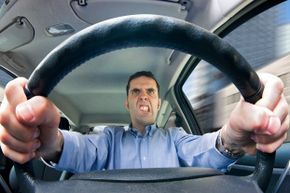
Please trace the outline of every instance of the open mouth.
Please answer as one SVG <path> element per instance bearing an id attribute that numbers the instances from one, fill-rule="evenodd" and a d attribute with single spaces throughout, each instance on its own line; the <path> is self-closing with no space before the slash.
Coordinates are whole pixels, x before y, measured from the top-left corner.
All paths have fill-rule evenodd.
<path id="1" fill-rule="evenodd" d="M 140 111 L 145 112 L 150 112 L 149 106 L 147 105 L 140 105 L 139 108 Z"/>

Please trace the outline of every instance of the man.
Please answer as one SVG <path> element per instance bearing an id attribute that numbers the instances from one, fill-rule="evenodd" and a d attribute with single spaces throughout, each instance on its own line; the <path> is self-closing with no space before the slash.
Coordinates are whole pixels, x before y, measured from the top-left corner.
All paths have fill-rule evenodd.
<path id="1" fill-rule="evenodd" d="M 134 74 L 129 78 L 127 88 L 127 99 L 124 103 L 130 114 L 131 122 L 128 131 L 121 127 L 107 128 L 101 133 L 94 135 L 82 135 L 72 132 L 60 131 L 58 127 L 60 116 L 56 107 L 48 99 L 37 96 L 27 101 L 23 92 L 27 79 L 19 78 L 9 83 L 5 90 L 5 95 L 0 110 L 0 137 L 1 147 L 5 155 L 16 162 L 23 163 L 34 158 L 42 157 L 46 160 L 52 161 L 57 169 L 64 169 L 74 172 L 85 172 L 93 170 L 123 168 L 173 167 L 188 166 L 212 167 L 223 171 L 227 170 L 228 166 L 245 153 L 253 154 L 258 150 L 269 153 L 275 151 L 283 142 L 286 138 L 289 125 L 288 105 L 283 94 L 283 83 L 276 77 L 268 74 L 260 75 L 261 80 L 265 87 L 263 97 L 254 105 L 248 103 L 241 100 L 233 111 L 228 122 L 224 125 L 220 131 L 200 136 L 186 134 L 182 128 L 159 129 L 155 126 L 155 119 L 161 103 L 159 96 L 159 85 L 151 72 L 140 71 Z"/>

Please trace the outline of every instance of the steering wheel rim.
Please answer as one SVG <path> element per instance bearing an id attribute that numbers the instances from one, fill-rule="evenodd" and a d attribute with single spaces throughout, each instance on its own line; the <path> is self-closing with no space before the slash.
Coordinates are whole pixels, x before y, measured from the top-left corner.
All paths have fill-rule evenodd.
<path id="1" fill-rule="evenodd" d="M 33 72 L 30 77 L 25 91 L 28 98 L 38 95 L 46 97 L 61 79 L 72 70 L 91 58 L 115 50 L 124 48 L 146 46 L 170 48 L 194 55 L 212 64 L 227 75 L 241 93 L 245 100 L 254 104 L 262 95 L 263 87 L 259 80 L 258 76 L 248 63 L 235 49 L 222 39 L 215 35 L 193 24 L 174 18 L 156 15 L 145 15 L 137 15 L 125 16 L 104 21 L 91 26 L 77 33 L 69 38 L 57 47 L 46 56 Z M 275 157 L 275 153 L 270 154 L 258 152 L 255 170 L 253 174 L 246 179 L 258 184 L 261 189 L 265 191 L 272 172 Z M 17 173 L 18 177 L 31 185 L 36 185 L 41 182 L 35 183 L 27 171 L 23 167 L 16 164 Z M 27 187 L 26 183 L 23 187 Z M 34 189 L 30 187 L 29 190 Z"/>

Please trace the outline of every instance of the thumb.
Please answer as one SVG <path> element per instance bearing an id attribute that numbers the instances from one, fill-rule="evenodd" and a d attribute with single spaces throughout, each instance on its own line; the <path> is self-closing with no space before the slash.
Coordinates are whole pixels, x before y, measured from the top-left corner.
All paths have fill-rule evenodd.
<path id="1" fill-rule="evenodd" d="M 57 128 L 59 123 L 60 117 L 59 113 L 57 109 L 54 105 L 54 104 L 44 97 L 40 96 L 35 96 L 29 100 L 22 103 L 16 106 L 16 116 L 19 121 L 20 122 L 25 125 L 32 127 L 40 127 L 53 128 Z"/>

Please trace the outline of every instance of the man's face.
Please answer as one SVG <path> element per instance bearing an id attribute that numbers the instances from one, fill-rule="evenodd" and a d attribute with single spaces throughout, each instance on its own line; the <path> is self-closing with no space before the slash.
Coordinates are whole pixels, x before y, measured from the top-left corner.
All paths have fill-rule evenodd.
<path id="1" fill-rule="evenodd" d="M 160 100 L 158 96 L 158 91 L 157 86 L 155 80 L 145 76 L 142 76 L 135 79 L 131 80 L 129 87 L 128 95 L 127 100 L 125 104 L 130 113 L 132 123 L 133 127 L 140 129 L 143 129 L 146 125 L 153 124 L 155 121 L 158 111 L 160 107 Z"/>

